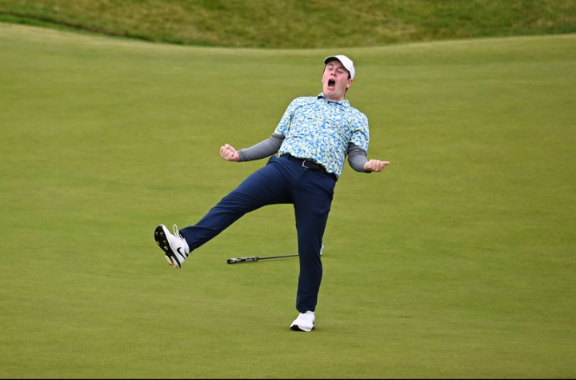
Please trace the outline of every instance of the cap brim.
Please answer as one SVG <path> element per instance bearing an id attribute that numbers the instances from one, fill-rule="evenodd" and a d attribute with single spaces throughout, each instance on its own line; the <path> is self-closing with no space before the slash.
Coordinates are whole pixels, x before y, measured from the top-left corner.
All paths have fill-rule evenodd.
<path id="1" fill-rule="evenodd" d="M 334 56 L 329 56 L 331 57 L 327 57 L 324 61 L 325 64 L 329 63 L 330 61 L 337 60 L 341 62 L 339 58 Z"/>

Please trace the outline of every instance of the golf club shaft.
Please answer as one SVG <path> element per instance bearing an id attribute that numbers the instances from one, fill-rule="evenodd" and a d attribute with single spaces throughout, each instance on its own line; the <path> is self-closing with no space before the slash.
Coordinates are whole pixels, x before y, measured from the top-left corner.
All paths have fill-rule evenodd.
<path id="1" fill-rule="evenodd" d="M 271 256 L 263 257 L 259 257 L 259 260 L 269 259 L 284 258 L 289 257 L 293 257 L 300 256 L 297 254 L 291 254 L 289 255 Z"/>
<path id="2" fill-rule="evenodd" d="M 244 262 L 250 262 L 268 259 L 275 259 L 279 258 L 296 257 L 300 255 L 296 254 L 291 254 L 289 255 L 270 256 L 262 257 L 252 257 L 234 258 L 228 259 L 227 262 L 228 264 L 232 264 Z M 322 255 L 324 250 L 325 246 L 323 243 L 320 250 L 320 255 Z"/>
<path id="3" fill-rule="evenodd" d="M 271 256 L 263 257 L 252 257 L 234 258 L 228 259 L 227 262 L 228 264 L 232 264 L 244 262 L 249 262 L 262 260 L 269 259 L 283 258 L 290 257 L 295 257 L 299 255 L 297 254 L 294 254 L 290 255 Z"/>

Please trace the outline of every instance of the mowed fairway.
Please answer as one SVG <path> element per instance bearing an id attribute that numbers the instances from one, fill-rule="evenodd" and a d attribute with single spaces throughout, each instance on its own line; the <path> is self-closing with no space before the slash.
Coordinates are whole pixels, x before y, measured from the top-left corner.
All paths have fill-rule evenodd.
<path id="1" fill-rule="evenodd" d="M 71 34 L 0 23 L 0 377 L 5 378 L 519 378 L 576 377 L 576 35 L 478 40 L 339 50 L 255 50 L 177 47 Z M 224 142 L 243 148 L 270 136 L 292 98 L 319 94 L 323 57 L 336 53 L 348 54 L 356 62 L 357 76 L 347 98 L 370 119 L 372 138 L 369 156 L 393 162 L 383 174 L 361 175 L 347 166 L 338 184 L 325 239 L 324 276 L 317 313 L 317 328 L 312 334 L 292 333 L 288 327 L 294 318 L 298 265 L 295 258 L 227 266 L 226 258 L 297 253 L 293 210 L 288 205 L 265 208 L 250 214 L 190 256 L 181 271 L 170 268 L 153 241 L 153 229 L 159 224 L 190 226 L 264 161 L 236 164 L 221 161 L 217 151 Z"/>

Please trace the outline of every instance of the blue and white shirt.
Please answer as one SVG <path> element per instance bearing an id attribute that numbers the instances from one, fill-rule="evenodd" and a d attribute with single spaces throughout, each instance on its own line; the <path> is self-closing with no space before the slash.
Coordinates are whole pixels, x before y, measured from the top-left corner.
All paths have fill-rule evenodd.
<path id="1" fill-rule="evenodd" d="M 369 129 L 367 117 L 361 112 L 351 106 L 348 100 L 337 102 L 327 100 L 322 93 L 316 97 L 303 97 L 297 98 L 291 102 L 283 116 L 274 133 L 281 134 L 285 137 L 279 150 L 279 154 L 289 154 L 295 157 L 311 160 L 323 166 L 329 172 L 340 176 L 342 173 L 349 143 L 352 143 L 367 152 L 369 143 Z"/>

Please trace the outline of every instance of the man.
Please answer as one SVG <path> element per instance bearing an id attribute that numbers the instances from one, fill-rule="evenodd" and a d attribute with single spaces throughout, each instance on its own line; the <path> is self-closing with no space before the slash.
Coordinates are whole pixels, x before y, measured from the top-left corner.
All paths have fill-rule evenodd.
<path id="1" fill-rule="evenodd" d="M 292 330 L 311 332 L 315 326 L 315 312 L 322 275 L 321 250 L 322 240 L 331 206 L 335 184 L 342 172 L 346 156 L 352 168 L 360 173 L 381 172 L 390 162 L 377 160 L 368 160 L 369 129 L 366 116 L 351 106 L 344 98 L 354 79 L 355 71 L 353 62 L 344 55 L 326 57 L 322 81 L 323 91 L 318 97 L 304 97 L 295 99 L 289 106 L 271 137 L 249 148 L 238 151 L 227 143 L 219 149 L 223 160 L 238 162 L 255 160 L 271 156 L 266 166 L 255 172 L 224 198 L 197 224 L 179 231 L 175 225 L 173 234 L 162 224 L 155 229 L 155 240 L 165 253 L 166 259 L 171 266 L 180 268 L 190 253 L 217 235 L 245 214 L 266 205 L 290 203 L 294 205 L 297 230 L 300 267 L 296 307 L 299 312 L 297 319 L 290 326 Z"/>

